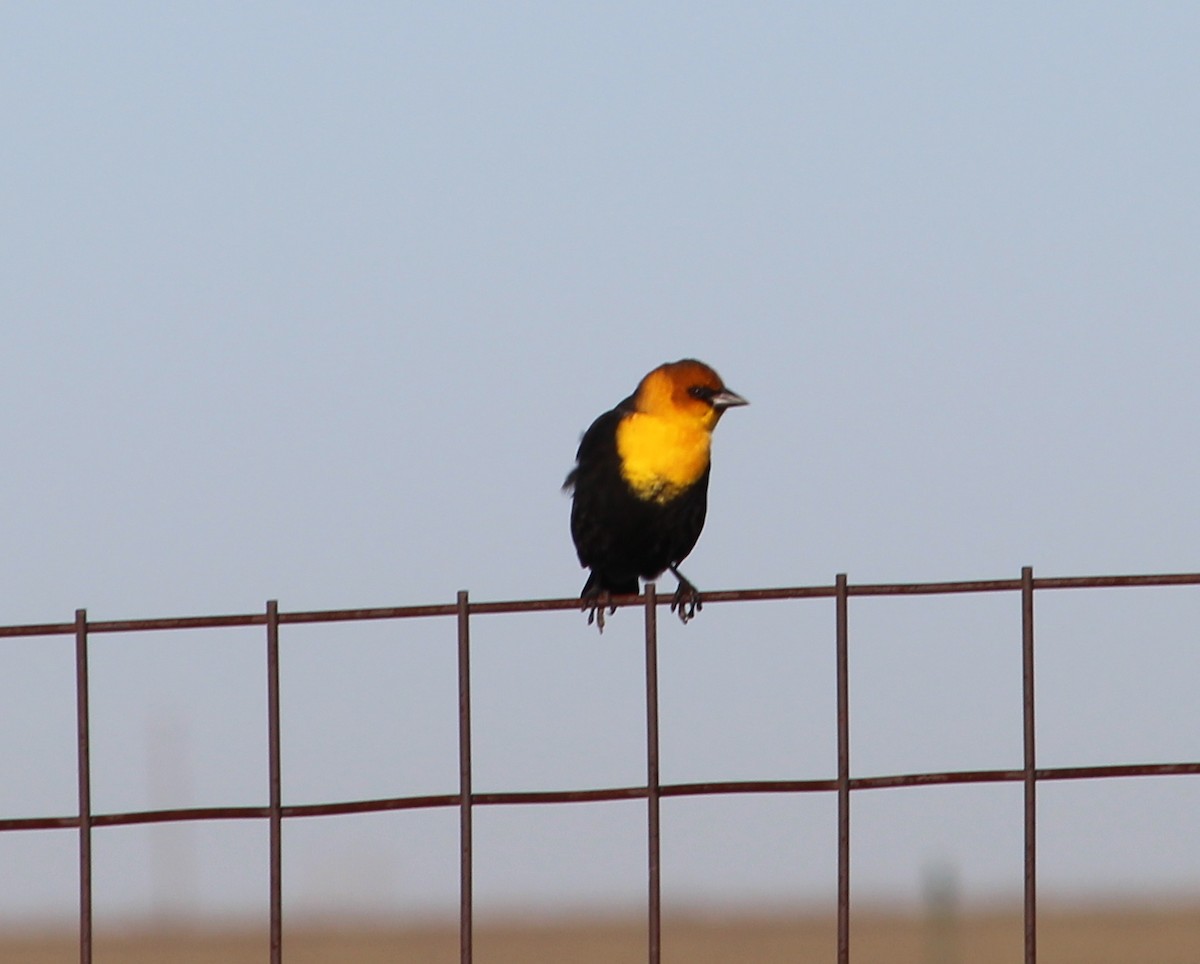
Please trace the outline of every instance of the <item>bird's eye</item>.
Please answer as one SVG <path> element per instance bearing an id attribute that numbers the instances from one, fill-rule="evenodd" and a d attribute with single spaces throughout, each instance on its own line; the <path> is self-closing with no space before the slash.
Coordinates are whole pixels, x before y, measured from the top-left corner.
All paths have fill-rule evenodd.
<path id="1" fill-rule="evenodd" d="M 713 389 L 709 387 L 700 385 L 695 385 L 688 388 L 688 394 L 693 397 L 706 402 L 711 402 L 715 393 Z"/>

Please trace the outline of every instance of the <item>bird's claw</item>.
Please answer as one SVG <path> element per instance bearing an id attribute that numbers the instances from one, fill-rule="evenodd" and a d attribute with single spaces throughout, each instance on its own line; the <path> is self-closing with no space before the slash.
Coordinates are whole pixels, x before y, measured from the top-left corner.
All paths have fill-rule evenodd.
<path id="1" fill-rule="evenodd" d="M 599 632 L 603 634 L 606 618 L 605 609 L 607 608 L 609 614 L 615 613 L 616 607 L 611 601 L 611 594 L 606 591 L 584 597 L 582 610 L 588 612 L 588 625 L 596 624 Z"/>
<path id="2" fill-rule="evenodd" d="M 686 624 L 691 619 L 702 609 L 702 598 L 700 592 L 688 580 L 676 573 L 679 583 L 671 604 L 671 611 L 677 613 L 682 623 Z"/>
<path id="3" fill-rule="evenodd" d="M 672 568 L 679 581 L 669 609 L 678 615 L 682 623 L 687 624 L 702 608 L 702 596 L 698 589 L 688 580 Z M 602 635 L 606 621 L 606 608 L 609 615 L 615 613 L 617 607 L 612 601 L 610 591 L 588 593 L 582 600 L 581 610 L 588 613 L 588 626 L 595 624 Z"/>

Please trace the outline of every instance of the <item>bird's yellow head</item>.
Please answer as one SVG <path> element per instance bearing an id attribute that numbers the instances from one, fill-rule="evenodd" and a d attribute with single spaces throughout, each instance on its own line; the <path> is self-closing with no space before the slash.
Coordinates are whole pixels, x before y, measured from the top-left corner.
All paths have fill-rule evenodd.
<path id="1" fill-rule="evenodd" d="M 633 397 L 634 411 L 622 418 L 617 428 L 616 441 L 622 476 L 639 498 L 663 504 L 675 498 L 701 478 L 708 469 L 712 431 L 725 408 L 747 404 L 746 400 L 727 389 L 715 371 L 699 361 L 687 359 L 659 366 L 643 378 Z"/>
<path id="2" fill-rule="evenodd" d="M 711 432 L 724 410 L 730 407 L 748 404 L 746 400 L 727 389 L 719 375 L 709 366 L 694 359 L 685 359 L 661 365 L 643 378 L 634 396 L 636 411 L 652 416 L 693 424 Z"/>

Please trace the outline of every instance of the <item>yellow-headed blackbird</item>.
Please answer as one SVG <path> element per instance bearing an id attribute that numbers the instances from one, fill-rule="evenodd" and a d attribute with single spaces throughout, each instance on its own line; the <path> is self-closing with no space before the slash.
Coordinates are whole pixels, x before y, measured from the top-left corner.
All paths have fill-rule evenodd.
<path id="1" fill-rule="evenodd" d="M 574 489 L 570 528 L 581 565 L 591 571 L 581 593 L 584 606 L 603 631 L 604 611 L 609 595 L 638 593 L 638 578 L 653 579 L 668 569 L 680 580 L 672 605 L 685 623 L 702 605 L 698 591 L 676 568 L 695 546 L 705 521 L 710 465 L 711 433 L 725 409 L 748 402 L 727 388 L 714 370 L 693 358 L 661 365 L 643 378 L 633 394 L 595 420 L 580 440 L 576 464 L 567 477 L 563 489 Z"/>

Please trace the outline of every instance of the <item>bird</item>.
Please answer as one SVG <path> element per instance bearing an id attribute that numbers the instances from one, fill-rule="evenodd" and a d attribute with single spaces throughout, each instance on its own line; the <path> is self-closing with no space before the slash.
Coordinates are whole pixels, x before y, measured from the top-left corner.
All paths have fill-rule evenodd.
<path id="1" fill-rule="evenodd" d="M 746 399 L 727 388 L 715 370 L 694 358 L 660 364 L 642 378 L 634 392 L 610 410 L 597 417 L 581 438 L 574 465 L 562 488 L 572 493 L 570 530 L 581 566 L 590 572 L 580 595 L 585 610 L 603 633 L 606 606 L 612 614 L 611 595 L 638 593 L 639 578 L 651 581 L 669 569 L 679 582 L 671 607 L 686 624 L 703 605 L 699 591 L 677 569 L 696 544 L 706 518 L 712 432 L 726 409 L 749 404 Z"/>

